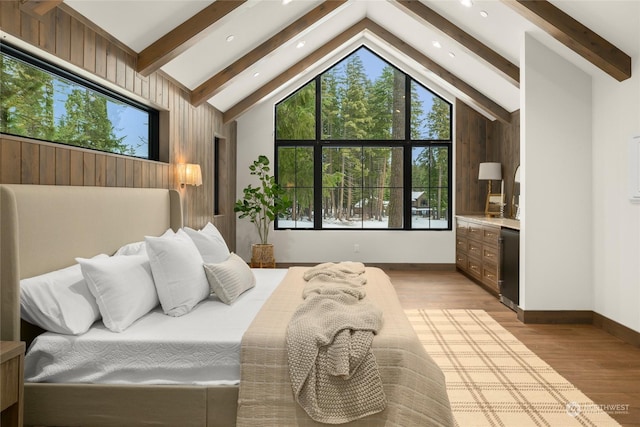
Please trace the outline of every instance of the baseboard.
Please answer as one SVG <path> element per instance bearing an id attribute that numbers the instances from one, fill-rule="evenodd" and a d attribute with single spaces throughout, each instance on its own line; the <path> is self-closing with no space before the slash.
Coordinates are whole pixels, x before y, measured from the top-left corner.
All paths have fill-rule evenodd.
<path id="1" fill-rule="evenodd" d="M 517 317 L 522 323 L 529 324 L 590 324 L 636 347 L 640 347 L 640 333 L 600 314 L 589 310 L 580 311 L 576 310 L 547 311 L 529 310 L 523 310 L 518 307 L 517 312 Z"/>
<path id="2" fill-rule="evenodd" d="M 640 332 L 634 330 L 629 328 L 598 313 L 593 313 L 593 325 L 594 325 L 602 329 L 608 333 L 615 336 L 623 341 L 640 348 Z"/>
<path id="3" fill-rule="evenodd" d="M 593 324 L 593 312 L 589 310 L 580 311 L 578 310 L 563 310 L 553 311 L 531 310 L 523 310 L 518 307 L 517 312 L 518 319 L 523 323 L 528 324 Z"/>
<path id="4" fill-rule="evenodd" d="M 386 270 L 392 270 L 427 271 L 456 271 L 456 264 L 418 263 L 385 263 L 365 262 L 364 264 L 368 267 L 377 267 Z M 291 263 L 277 262 L 277 268 L 287 268 L 297 266 L 310 267 L 318 264 L 321 262 L 311 263 Z"/>

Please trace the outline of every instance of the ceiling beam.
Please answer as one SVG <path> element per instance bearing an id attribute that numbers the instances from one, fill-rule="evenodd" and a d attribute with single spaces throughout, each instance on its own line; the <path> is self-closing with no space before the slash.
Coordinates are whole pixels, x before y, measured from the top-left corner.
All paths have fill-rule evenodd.
<path id="1" fill-rule="evenodd" d="M 63 3 L 63 0 L 21 0 L 20 9 L 30 14 L 37 16 L 42 16 L 44 15 L 62 3 Z"/>
<path id="2" fill-rule="evenodd" d="M 615 46 L 546 0 L 501 0 L 507 5 L 524 17 L 548 33 L 562 43 L 619 81 L 623 81 L 631 77 L 631 58 Z"/>
<path id="3" fill-rule="evenodd" d="M 195 106 L 199 106 L 228 86 L 237 75 L 256 63 L 265 58 L 279 47 L 299 34 L 309 29 L 329 14 L 345 3 L 347 0 L 327 0 L 318 6 L 236 61 L 194 89 L 191 94 L 191 104 Z"/>
<path id="4" fill-rule="evenodd" d="M 147 76 L 169 62 L 195 44 L 209 33 L 213 25 L 224 17 L 247 1 L 248 0 L 227 0 L 223 1 L 216 1 L 211 4 L 166 34 L 139 53 L 137 60 L 137 71 L 144 76 Z"/>
<path id="5" fill-rule="evenodd" d="M 297 76 L 339 47 L 363 31 L 367 30 L 418 62 L 469 97 L 474 105 L 504 123 L 510 123 L 512 117 L 508 111 L 450 72 L 373 21 L 367 17 L 360 21 L 300 61 L 244 99 L 223 113 L 223 121 L 226 123 L 236 118 L 284 84 Z"/>
<path id="6" fill-rule="evenodd" d="M 478 57 L 483 60 L 492 68 L 513 85 L 519 88 L 520 72 L 519 67 L 508 60 L 436 12 L 417 0 L 396 0 L 396 3 L 412 13 L 457 42 L 470 53 Z"/>

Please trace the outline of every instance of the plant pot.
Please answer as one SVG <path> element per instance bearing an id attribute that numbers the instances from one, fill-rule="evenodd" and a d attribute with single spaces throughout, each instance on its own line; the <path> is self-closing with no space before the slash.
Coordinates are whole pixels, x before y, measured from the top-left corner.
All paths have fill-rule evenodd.
<path id="1" fill-rule="evenodd" d="M 275 268 L 274 248 L 273 244 L 252 244 L 252 256 L 250 264 L 252 268 Z"/>

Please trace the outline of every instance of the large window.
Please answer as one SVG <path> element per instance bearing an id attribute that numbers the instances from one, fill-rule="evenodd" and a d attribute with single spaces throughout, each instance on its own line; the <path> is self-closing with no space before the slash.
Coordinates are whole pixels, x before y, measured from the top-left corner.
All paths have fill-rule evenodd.
<path id="1" fill-rule="evenodd" d="M 0 58 L 0 132 L 9 134 L 132 156 L 158 160 L 158 112 L 66 71 L 3 44 Z"/>
<path id="2" fill-rule="evenodd" d="M 404 230 L 427 229 L 451 229 L 451 105 L 417 82 L 364 47 L 360 48 L 276 105 L 275 110 L 276 122 L 275 143 L 276 147 L 277 181 L 286 188 L 293 203 L 290 212 L 276 221 L 276 229 L 395 229 Z"/>

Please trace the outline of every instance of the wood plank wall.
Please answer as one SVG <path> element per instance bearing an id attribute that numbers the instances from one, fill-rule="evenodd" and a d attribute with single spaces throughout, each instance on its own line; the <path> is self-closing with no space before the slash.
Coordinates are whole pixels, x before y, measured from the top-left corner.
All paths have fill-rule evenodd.
<path id="1" fill-rule="evenodd" d="M 145 77 L 136 73 L 136 57 L 134 53 L 83 17 L 72 11 L 63 4 L 39 18 L 21 10 L 19 0 L 2 0 L 0 4 L 0 28 L 5 32 L 37 48 L 84 70 L 119 87 L 125 95 L 135 94 L 160 111 L 161 147 L 160 163 L 23 138 L 0 135 L 0 183 L 14 183 L 60 185 L 97 185 L 101 186 L 177 188 L 182 192 L 185 214 L 185 224 L 197 229 L 211 220 L 220 229 L 231 249 L 235 250 L 235 217 L 231 197 L 235 197 L 235 124 L 224 125 L 221 112 L 206 104 L 195 109 L 190 103 L 187 91 L 160 71 Z M 176 178 L 175 165 L 182 162 L 200 163 L 203 175 L 203 186 L 180 188 Z M 219 187 L 223 193 L 231 196 L 221 198 L 220 214 L 214 218 L 213 207 L 214 173 L 221 177 Z M 217 135 L 221 140 L 223 158 L 219 163 L 225 170 L 213 171 L 214 139 Z"/>
<path id="2" fill-rule="evenodd" d="M 505 216 L 513 217 L 515 213 L 511 211 L 511 203 L 513 191 L 515 171 L 520 162 L 520 111 L 518 110 L 511 114 L 511 123 L 508 125 L 497 120 L 490 123 L 487 130 L 487 157 L 488 161 L 498 161 L 502 163 L 502 169 L 505 186 L 506 201 Z"/>
<path id="3" fill-rule="evenodd" d="M 485 205 L 488 188 L 487 182 L 478 180 L 478 171 L 480 162 L 500 162 L 503 167 L 503 174 L 505 181 L 505 192 L 507 201 L 511 200 L 513 180 L 515 169 L 519 163 L 520 149 L 520 116 L 519 111 L 512 113 L 512 122 L 508 126 L 496 120 L 490 121 L 460 100 L 456 100 L 455 108 L 456 150 L 456 185 L 455 194 L 457 214 L 484 214 Z M 505 216 L 510 215 L 510 210 L 506 209 Z M 496 181 L 493 186 L 499 185 Z"/>

